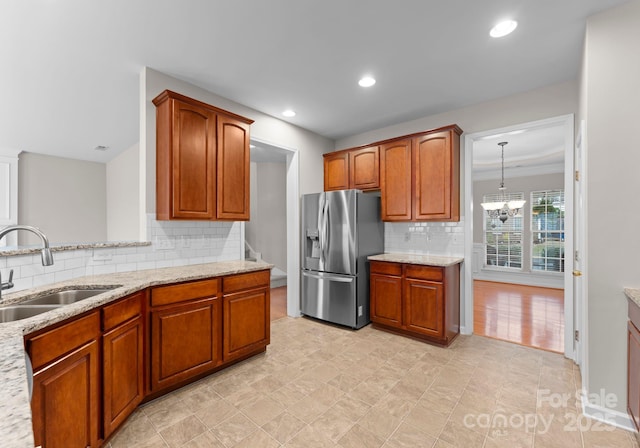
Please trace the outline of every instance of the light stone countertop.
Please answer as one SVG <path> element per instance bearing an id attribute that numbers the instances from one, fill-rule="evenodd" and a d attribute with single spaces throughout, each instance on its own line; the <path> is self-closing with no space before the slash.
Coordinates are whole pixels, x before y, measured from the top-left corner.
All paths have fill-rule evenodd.
<path id="1" fill-rule="evenodd" d="M 637 305 L 640 307 L 640 289 L 634 288 L 624 288 L 625 295 Z"/>
<path id="2" fill-rule="evenodd" d="M 398 253 L 384 253 L 386 254 L 381 254 L 369 256 L 368 260 L 373 261 L 377 261 L 401 263 L 446 267 L 461 263 L 464 261 L 464 257 L 454 257 L 435 255 L 422 255 Z"/>
<path id="3" fill-rule="evenodd" d="M 146 270 L 83 277 L 2 295 L 2 305 L 16 304 L 48 293 L 78 287 L 82 289 L 116 285 L 114 289 L 30 318 L 7 323 L 0 323 L 0 445 L 4 448 L 32 448 L 34 444 L 31 420 L 31 414 L 26 377 L 26 368 L 24 356 L 24 335 L 88 311 L 149 287 L 153 286 L 227 275 L 270 269 L 274 266 L 263 262 L 239 261 L 230 261 L 205 264 Z"/>
<path id="4" fill-rule="evenodd" d="M 82 243 L 72 243 L 53 245 L 49 246 L 52 252 L 86 249 L 119 248 L 117 247 L 131 247 L 150 246 L 152 242 L 124 241 L 116 241 L 114 242 Z M 10 246 L 0 248 L 0 256 L 7 257 L 40 253 L 42 246 L 40 245 L 36 245 L 32 246 Z"/>

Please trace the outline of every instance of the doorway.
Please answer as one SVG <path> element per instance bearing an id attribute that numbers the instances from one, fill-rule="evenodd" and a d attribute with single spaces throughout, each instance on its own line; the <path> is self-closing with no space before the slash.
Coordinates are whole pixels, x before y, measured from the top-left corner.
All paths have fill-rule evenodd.
<path id="1" fill-rule="evenodd" d="M 573 288 L 571 274 L 573 266 L 573 114 L 476 133 L 465 136 L 465 178 L 465 260 L 469 260 L 464 266 L 464 314 L 461 318 L 463 333 L 474 334 L 474 288 L 474 279 L 492 282 L 504 290 L 503 296 L 508 295 L 507 290 L 518 290 L 518 285 L 546 288 L 561 289 L 562 303 L 545 302 L 554 309 L 562 307 L 563 333 L 560 351 L 570 358 L 575 360 L 575 352 L 573 344 L 574 316 Z M 493 224 L 479 204 L 485 200 L 490 200 L 490 192 L 497 193 L 500 182 L 500 150 L 498 142 L 509 142 L 505 149 L 503 177 L 507 191 L 522 194 L 525 201 L 519 223 L 517 216 L 510 216 L 514 241 L 506 241 L 501 237 L 491 240 L 491 233 L 502 234 L 500 221 Z M 557 190 L 563 191 L 562 232 L 542 233 L 535 231 L 548 228 L 534 226 L 536 211 L 534 206 L 547 203 L 535 195 L 541 192 L 551 193 Z M 550 176 L 556 171 L 555 184 L 547 188 L 533 185 L 527 188 L 522 185 L 538 176 Z M 536 139 L 554 131 L 560 143 L 546 146 L 535 144 Z M 553 250 L 557 251 L 563 248 L 564 257 L 553 256 Z M 531 309 L 531 302 L 520 293 L 521 300 Z M 494 147 L 489 157 L 481 148 Z M 490 189 L 485 182 L 496 184 Z M 539 182 L 552 182 L 548 178 Z M 559 295 L 556 290 L 551 296 Z"/>
<path id="2" fill-rule="evenodd" d="M 276 187 L 278 191 L 262 192 L 263 198 L 265 194 L 277 196 L 269 199 L 280 209 L 279 215 L 284 208 L 284 216 L 277 216 L 278 227 L 284 226 L 283 233 L 284 237 L 267 243 L 272 246 L 270 250 L 283 253 L 274 254 L 275 260 L 265 259 L 278 268 L 273 270 L 272 280 L 273 296 L 278 300 L 274 300 L 275 314 L 279 317 L 286 315 L 296 317 L 300 316 L 299 293 L 299 181 L 299 170 L 298 151 L 252 137 L 251 142 L 251 161 L 257 163 L 274 164 L 264 170 L 265 176 L 275 182 L 277 177 L 281 177 L 280 181 L 284 180 L 284 188 Z M 243 222 L 241 226 L 241 237 L 242 257 L 247 256 L 245 241 L 247 241 L 247 225 Z M 251 247 L 249 257 L 259 256 L 264 258 L 259 247 Z M 252 209 L 258 205 L 253 200 L 261 201 L 257 195 L 252 194 Z M 255 184 L 255 172 L 252 168 L 252 189 Z"/>

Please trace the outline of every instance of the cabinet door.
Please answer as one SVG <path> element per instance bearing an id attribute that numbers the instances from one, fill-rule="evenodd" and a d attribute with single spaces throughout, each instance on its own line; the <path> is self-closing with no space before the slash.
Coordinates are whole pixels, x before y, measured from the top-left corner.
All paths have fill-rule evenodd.
<path id="1" fill-rule="evenodd" d="M 363 190 L 374 190 L 380 188 L 379 151 L 379 147 L 378 146 L 349 151 L 349 176 L 350 184 L 349 188 Z"/>
<path id="2" fill-rule="evenodd" d="M 411 203 L 412 199 L 412 183 L 411 178 L 412 174 L 411 165 L 411 140 L 405 139 L 385 144 L 380 147 L 380 175 L 381 197 L 381 212 L 383 221 L 411 221 L 412 208 Z"/>
<path id="3" fill-rule="evenodd" d="M 250 216 L 250 171 L 250 142 L 249 125 L 233 118 L 220 114 L 218 118 L 217 191 L 217 219 L 222 220 L 248 221 Z"/>
<path id="4" fill-rule="evenodd" d="M 142 400 L 144 395 L 143 382 L 144 375 L 143 370 L 144 357 L 143 346 L 143 324 L 142 315 L 138 316 L 104 334 L 103 339 L 103 387 L 104 437 L 108 437 L 133 411 Z"/>
<path id="5" fill-rule="evenodd" d="M 459 221 L 459 164 L 457 153 L 454 154 L 453 139 L 454 135 L 453 131 L 443 131 L 423 135 L 414 139 L 413 153 L 414 187 L 413 220 L 436 220 Z"/>
<path id="6" fill-rule="evenodd" d="M 45 448 L 74 448 L 97 447 L 99 442 L 99 408 L 100 398 L 98 346 L 97 341 L 92 341 L 69 354 L 50 366 L 34 372 L 34 383 L 32 403 L 32 415 L 35 445 Z"/>
<path id="7" fill-rule="evenodd" d="M 215 113 L 207 109 L 172 99 L 173 105 L 172 168 L 171 172 L 173 189 L 172 194 L 172 218 L 193 219 L 215 219 L 215 209 L 216 187 L 215 181 L 216 165 L 216 117 Z"/>
<path id="8" fill-rule="evenodd" d="M 151 310 L 151 391 L 156 391 L 188 379 L 200 373 L 205 372 L 217 366 L 220 359 L 220 326 L 219 299 L 207 299 L 180 305 L 174 305 Z"/>
<path id="9" fill-rule="evenodd" d="M 329 154 L 324 156 L 324 191 L 342 190 L 350 188 L 349 179 L 349 152 L 340 152 L 335 154 Z"/>
<path id="10" fill-rule="evenodd" d="M 405 299 L 404 304 L 404 323 L 406 329 L 429 336 L 440 338 L 444 337 L 444 289 L 442 283 L 411 279 L 405 279 L 404 286 Z"/>
<path id="11" fill-rule="evenodd" d="M 628 385 L 628 410 L 635 425 L 636 429 L 640 429 L 640 333 L 636 327 L 630 322 L 628 322 L 628 373 L 627 377 Z"/>
<path id="12" fill-rule="evenodd" d="M 371 321 L 377 323 L 397 327 L 402 327 L 402 281 L 401 277 L 390 276 L 377 274 L 370 274 L 370 313 Z"/>
<path id="13" fill-rule="evenodd" d="M 270 297 L 268 288 L 262 288 L 223 296 L 223 358 L 225 362 L 251 353 L 266 347 L 270 340 Z"/>

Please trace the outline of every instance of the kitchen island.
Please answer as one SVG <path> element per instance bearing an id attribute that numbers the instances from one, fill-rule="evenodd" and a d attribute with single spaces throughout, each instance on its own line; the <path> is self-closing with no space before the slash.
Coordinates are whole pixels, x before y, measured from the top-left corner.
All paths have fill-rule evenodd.
<path id="1" fill-rule="evenodd" d="M 149 270 L 145 270 L 83 277 L 8 294 L 2 296 L 2 305 L 18 304 L 47 293 L 75 288 L 81 289 L 111 287 L 109 291 L 97 295 L 26 319 L 0 324 L 0 386 L 0 442 L 3 447 L 29 448 L 34 446 L 31 415 L 27 384 L 27 373 L 24 352 L 24 336 L 97 309 L 137 292 L 157 286 L 242 274 L 248 274 L 271 269 L 271 264 L 243 261 L 229 261 Z"/>

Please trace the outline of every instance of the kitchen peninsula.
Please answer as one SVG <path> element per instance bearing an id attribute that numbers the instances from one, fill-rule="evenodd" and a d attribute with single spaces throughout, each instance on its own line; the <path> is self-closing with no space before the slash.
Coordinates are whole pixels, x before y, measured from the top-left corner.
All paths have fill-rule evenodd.
<path id="1" fill-rule="evenodd" d="M 209 298 L 216 321 L 212 322 L 223 341 L 218 340 L 220 358 L 205 369 L 194 374 L 194 378 L 265 350 L 269 340 L 269 301 L 268 274 L 272 266 L 265 263 L 241 261 L 228 261 L 159 269 L 135 271 L 83 277 L 3 295 L 3 306 L 21 303 L 48 293 L 73 288 L 82 289 L 112 287 L 109 291 L 26 319 L 0 324 L 0 349 L 4 355 L 0 358 L 0 439 L 5 447 L 34 447 L 34 442 L 26 376 L 27 372 L 24 357 L 25 336 L 47 334 L 42 331 L 50 327 L 63 328 L 77 316 L 94 316 L 99 320 L 99 310 L 106 310 L 113 303 L 121 303 L 120 299 L 140 293 L 143 320 L 148 327 L 155 305 L 165 312 L 173 299 L 165 292 L 170 288 L 187 285 L 187 291 L 191 290 L 190 285 L 199 285 L 209 280 L 215 287 L 208 290 L 214 297 Z M 252 317 L 260 321 L 247 332 L 233 323 L 234 313 L 250 311 Z M 144 393 L 145 397 L 155 397 L 172 387 L 176 387 L 189 379 L 181 376 L 178 381 L 169 385 L 152 389 L 147 378 Z M 178 302 L 187 292 L 183 289 L 171 291 Z M 145 338 L 150 336 L 150 330 L 147 326 L 144 331 Z M 144 362 L 148 362 L 152 354 L 146 352 Z M 225 335 L 221 330 L 223 319 L 225 323 Z M 175 305 L 186 308 L 185 301 Z M 151 377 L 148 369 L 144 376 Z M 64 321 L 65 325 L 55 326 Z M 230 335 L 226 331 L 236 331 Z"/>

